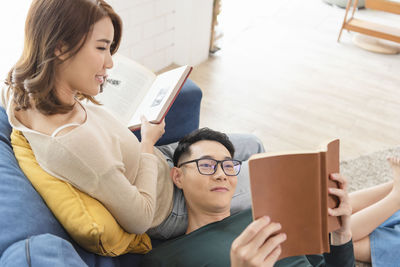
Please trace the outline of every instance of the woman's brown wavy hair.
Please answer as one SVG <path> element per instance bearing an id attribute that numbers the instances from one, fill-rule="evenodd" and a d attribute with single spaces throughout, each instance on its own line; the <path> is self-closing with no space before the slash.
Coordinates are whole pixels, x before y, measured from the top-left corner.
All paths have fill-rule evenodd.
<path id="1" fill-rule="evenodd" d="M 120 43 L 122 32 L 122 23 L 120 18 L 104 0 L 33 0 L 27 16 L 25 27 L 24 49 L 22 55 L 13 68 L 9 71 L 6 82 L 13 94 L 17 111 L 32 108 L 31 103 L 42 113 L 48 115 L 66 113 L 73 109 L 73 105 L 64 104 L 57 98 L 55 90 L 55 73 L 56 65 L 63 62 L 54 53 L 62 45 L 68 48 L 62 54 L 69 55 L 67 59 L 77 54 L 84 44 L 95 23 L 105 17 L 110 17 L 114 28 L 114 37 L 111 47 L 111 55 L 116 52 Z M 79 93 L 79 99 L 87 99 L 94 103 L 99 104 L 93 97 Z"/>

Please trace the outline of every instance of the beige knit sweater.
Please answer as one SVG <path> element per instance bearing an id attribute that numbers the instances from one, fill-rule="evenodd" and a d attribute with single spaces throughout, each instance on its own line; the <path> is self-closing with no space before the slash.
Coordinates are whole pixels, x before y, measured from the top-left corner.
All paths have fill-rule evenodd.
<path id="1" fill-rule="evenodd" d="M 102 107 L 82 104 L 86 111 L 86 121 L 82 124 L 64 135 L 52 137 L 27 128 L 17 120 L 14 114 L 13 101 L 6 101 L 4 97 L 10 124 L 16 129 L 21 130 L 29 142 L 40 166 L 46 171 L 54 176 L 67 182 L 97 199 L 107 208 L 126 231 L 132 233 L 142 233 L 151 227 L 159 225 L 171 212 L 173 199 L 173 184 L 169 176 L 169 167 L 163 155 L 158 149 L 154 149 L 154 154 L 140 153 L 140 144 L 136 137 L 120 122 Z"/>

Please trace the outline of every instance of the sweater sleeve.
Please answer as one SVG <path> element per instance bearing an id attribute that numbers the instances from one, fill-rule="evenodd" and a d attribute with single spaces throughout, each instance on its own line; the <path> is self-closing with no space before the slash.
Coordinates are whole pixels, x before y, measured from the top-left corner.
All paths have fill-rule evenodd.
<path id="1" fill-rule="evenodd" d="M 330 248 L 330 253 L 325 253 L 323 254 L 325 262 L 325 266 L 332 267 L 351 267 L 355 266 L 355 260 L 354 256 L 353 243 L 351 239 L 350 241 L 345 244 L 338 246 L 331 245 Z"/>
<path id="2" fill-rule="evenodd" d="M 112 170 L 99 179 L 105 182 L 100 182 L 96 198 L 98 198 L 109 210 L 124 229 L 130 233 L 142 234 L 149 229 L 154 218 L 156 203 L 156 189 L 158 172 L 157 163 L 157 159 L 154 155 L 146 153 L 141 153 L 140 165 L 134 186 L 132 185 L 120 170 Z"/>
<path id="3" fill-rule="evenodd" d="M 316 267 L 322 267 L 326 266 L 331 267 L 351 267 L 355 266 L 355 261 L 353 249 L 353 244 L 351 240 L 347 243 L 339 246 L 330 245 L 330 253 L 318 254 L 310 255 L 306 255 L 307 260 L 311 266 Z M 300 258 L 298 257 L 292 257 L 295 258 Z M 289 259 L 291 258 L 286 258 Z"/>
<path id="4" fill-rule="evenodd" d="M 68 148 L 62 146 L 57 149 L 51 149 L 51 155 L 48 155 L 46 164 L 49 168 L 43 166 L 45 170 L 54 175 L 65 180 L 100 201 L 110 212 L 118 222 L 127 232 L 139 234 L 143 233 L 149 229 L 152 223 L 154 217 L 156 202 L 156 193 L 158 170 L 156 156 L 148 153 L 141 153 L 139 162 L 138 171 L 134 184 L 129 181 L 125 175 L 125 168 L 123 164 L 112 164 L 103 172 L 99 172 L 100 167 L 96 169 L 96 165 L 90 164 L 88 160 L 84 160 Z"/>

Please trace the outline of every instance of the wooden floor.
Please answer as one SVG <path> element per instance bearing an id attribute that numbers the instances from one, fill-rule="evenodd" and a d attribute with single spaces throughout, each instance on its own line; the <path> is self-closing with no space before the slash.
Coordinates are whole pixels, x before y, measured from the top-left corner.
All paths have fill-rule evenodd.
<path id="1" fill-rule="evenodd" d="M 305 1 L 291 0 L 270 1 L 260 0 L 241 1 L 237 0 L 224 0 L 222 4 L 222 23 L 225 35 L 220 50 L 207 61 L 195 67 L 190 77 L 203 89 L 200 125 L 226 132 L 254 133 L 262 140 L 268 150 L 291 150 L 316 148 L 322 142 L 332 138 L 341 138 L 341 160 L 350 159 L 360 155 L 400 145 L 400 55 L 382 55 L 365 51 L 355 46 L 351 41 L 352 33 L 344 32 L 340 43 L 335 42 L 344 16 L 344 10 L 326 4 L 319 0 L 309 0 Z M 385 19 L 393 26 L 400 27 L 400 16 L 388 15 L 368 10 L 357 12 L 362 16 Z"/>

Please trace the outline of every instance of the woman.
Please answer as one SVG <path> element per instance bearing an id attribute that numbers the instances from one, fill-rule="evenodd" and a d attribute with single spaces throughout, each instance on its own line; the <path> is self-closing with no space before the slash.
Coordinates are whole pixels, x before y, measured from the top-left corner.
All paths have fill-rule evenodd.
<path id="1" fill-rule="evenodd" d="M 393 181 L 354 192 L 350 194 L 350 202 L 352 206 L 353 212 L 351 219 L 351 227 L 353 235 L 355 259 L 366 262 L 371 262 L 377 266 L 389 266 L 395 264 L 400 258 L 396 252 L 400 246 L 400 159 L 392 157 L 388 159 L 393 172 Z M 383 227 L 378 227 L 383 223 Z"/>
<path id="2" fill-rule="evenodd" d="M 142 117 L 141 144 L 126 127 L 100 106 L 80 102 L 85 99 L 98 104 L 94 98 L 101 90 L 107 77 L 107 70 L 113 67 L 112 55 L 117 51 L 121 39 L 122 25 L 120 18 L 104 0 L 34 0 L 29 10 L 26 22 L 24 51 L 20 59 L 10 71 L 6 82 L 9 94 L 7 108 L 10 124 L 16 129 L 21 131 L 29 142 L 40 166 L 49 173 L 58 178 L 66 181 L 97 199 L 107 208 L 126 231 L 133 233 L 143 233 L 151 228 L 148 232 L 152 237 L 167 238 L 183 234 L 186 228 L 187 218 L 182 194 L 175 189 L 169 175 L 170 167 L 165 158 L 172 158 L 172 147 L 164 147 L 159 150 L 153 146 L 164 132 L 164 122 L 155 126 Z"/>
<path id="3" fill-rule="evenodd" d="M 97 104 L 94 98 L 101 90 L 107 77 L 107 70 L 113 66 L 112 56 L 117 50 L 121 40 L 122 26 L 120 18 L 107 3 L 101 0 L 34 0 L 28 13 L 25 30 L 25 42 L 22 56 L 9 73 L 6 83 L 9 85 L 10 101 L 8 101 L 7 111 L 11 125 L 22 132 L 29 142 L 41 167 L 51 174 L 70 183 L 101 201 L 110 211 L 127 232 L 142 233 L 152 226 L 160 224 L 169 214 L 172 207 L 173 185 L 169 178 L 169 167 L 162 153 L 153 147 L 164 131 L 164 123 L 154 125 L 143 119 L 142 128 L 142 142 L 140 143 L 128 129 L 100 106 L 83 104 L 80 100 L 86 99 Z"/>

